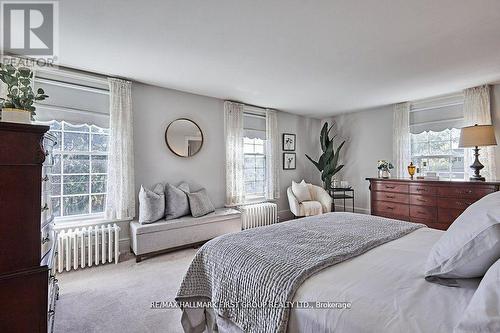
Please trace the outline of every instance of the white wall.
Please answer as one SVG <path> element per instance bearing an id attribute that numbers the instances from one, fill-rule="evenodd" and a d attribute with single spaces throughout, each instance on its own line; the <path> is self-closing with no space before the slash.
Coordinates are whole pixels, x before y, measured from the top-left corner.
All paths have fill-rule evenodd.
<path id="1" fill-rule="evenodd" d="M 377 176 L 377 161 L 383 159 L 392 160 L 392 125 L 393 121 L 392 112 L 392 107 L 386 106 L 337 116 L 333 118 L 336 124 L 336 132 L 341 139 L 346 140 L 344 147 L 341 152 L 341 162 L 346 166 L 334 177 L 339 180 L 347 180 L 353 188 L 355 192 L 355 209 L 359 212 L 368 212 L 370 199 L 368 187 L 370 183 L 364 178 Z"/>
<path id="2" fill-rule="evenodd" d="M 393 122 L 392 113 L 392 105 L 378 108 L 336 116 L 332 119 L 337 123 L 337 128 L 339 135 L 347 140 L 343 156 L 343 161 L 346 165 L 343 171 L 338 174 L 338 179 L 348 180 L 354 187 L 356 195 L 356 201 L 355 205 L 360 212 L 368 212 L 370 205 L 368 183 L 365 179 L 367 177 L 376 177 L 377 171 L 376 166 L 377 160 L 382 159 L 392 160 L 392 126 Z M 497 139 L 500 145 L 500 85 L 499 84 L 492 86 L 491 95 L 491 105 L 492 121 L 496 131 Z M 496 146 L 497 179 L 500 179 L 500 146 Z"/>
<path id="3" fill-rule="evenodd" d="M 134 139 L 136 192 L 138 192 L 141 184 L 152 186 L 159 182 L 169 182 L 176 184 L 182 181 L 187 181 L 195 190 L 202 187 L 206 188 L 215 206 L 223 207 L 225 199 L 225 158 L 224 135 L 223 101 L 218 99 L 141 84 L 134 83 L 132 93 L 134 116 Z M 283 112 L 278 112 L 278 123 L 280 135 L 285 132 L 297 134 L 297 170 L 282 170 L 280 161 L 280 180 L 281 196 L 278 203 L 282 218 L 287 218 L 289 209 L 286 197 L 286 189 L 291 183 L 291 179 L 313 181 L 316 174 L 313 165 L 305 160 L 304 153 L 308 152 L 314 155 L 318 151 L 320 121 Z M 169 122 L 180 117 L 189 118 L 196 122 L 203 132 L 204 138 L 203 146 L 200 152 L 191 158 L 183 158 L 175 156 L 167 147 L 164 140 L 164 133 Z"/>

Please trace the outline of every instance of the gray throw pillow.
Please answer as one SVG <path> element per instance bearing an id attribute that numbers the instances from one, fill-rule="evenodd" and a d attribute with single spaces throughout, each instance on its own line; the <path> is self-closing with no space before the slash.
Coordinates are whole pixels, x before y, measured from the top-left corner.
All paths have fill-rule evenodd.
<path id="1" fill-rule="evenodd" d="M 187 193 L 188 198 L 192 216 L 195 217 L 199 217 L 215 211 L 214 206 L 209 197 L 205 189 L 203 188 L 196 192 Z"/>
<path id="2" fill-rule="evenodd" d="M 164 186 L 160 183 L 155 186 L 153 190 L 146 189 L 142 185 L 139 194 L 139 223 L 146 224 L 158 221 L 164 217 L 165 209 L 165 203 Z"/>
<path id="3" fill-rule="evenodd" d="M 165 206 L 165 216 L 166 220 L 175 219 L 190 214 L 190 208 L 188 198 L 186 193 L 189 193 L 190 189 L 188 183 L 182 183 L 177 187 L 170 184 L 167 184 L 165 188 L 165 197 L 166 201 Z"/>

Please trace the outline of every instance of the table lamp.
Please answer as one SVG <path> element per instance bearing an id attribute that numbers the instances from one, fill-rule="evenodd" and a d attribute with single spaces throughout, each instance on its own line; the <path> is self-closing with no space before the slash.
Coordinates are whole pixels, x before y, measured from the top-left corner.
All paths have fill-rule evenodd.
<path id="1" fill-rule="evenodd" d="M 469 167 L 474 170 L 474 175 L 469 180 L 485 181 L 485 178 L 480 175 L 480 170 L 485 167 L 480 163 L 479 158 L 479 147 L 498 145 L 495 136 L 494 127 L 491 125 L 479 125 L 475 125 L 462 128 L 459 141 L 459 148 L 465 148 L 474 147 L 474 154 L 475 158 L 474 163 Z"/>

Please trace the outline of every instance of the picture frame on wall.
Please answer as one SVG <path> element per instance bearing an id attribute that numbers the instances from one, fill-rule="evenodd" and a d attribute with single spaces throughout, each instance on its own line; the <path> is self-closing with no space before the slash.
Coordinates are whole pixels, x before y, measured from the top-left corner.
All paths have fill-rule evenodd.
<path id="1" fill-rule="evenodd" d="M 295 134 L 287 133 L 283 133 L 282 142 L 282 150 L 285 151 L 295 151 L 296 147 L 296 136 Z"/>
<path id="2" fill-rule="evenodd" d="M 296 153 L 283 153 L 283 170 L 295 170 L 296 168 Z"/>

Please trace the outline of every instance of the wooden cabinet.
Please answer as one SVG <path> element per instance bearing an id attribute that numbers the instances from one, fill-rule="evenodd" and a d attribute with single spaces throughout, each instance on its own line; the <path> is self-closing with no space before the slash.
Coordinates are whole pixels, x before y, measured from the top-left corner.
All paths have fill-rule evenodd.
<path id="1" fill-rule="evenodd" d="M 50 184 L 44 172 L 43 163 L 50 169 L 50 148 L 56 142 L 45 134 L 50 129 L 46 126 L 40 126 L 0 122 L 0 332 L 44 332 L 51 331 L 58 288 L 52 267 L 55 250 L 55 235 L 52 228 L 52 215 L 49 208 L 50 204 L 42 195 L 42 188 L 50 192 Z"/>
<path id="2" fill-rule="evenodd" d="M 370 181 L 371 205 L 371 214 L 386 217 L 425 224 L 433 228 L 446 230 L 457 217 L 468 207 L 473 203 L 486 195 L 499 190 L 500 182 L 453 181 L 438 181 L 399 179 L 366 178 Z"/>

